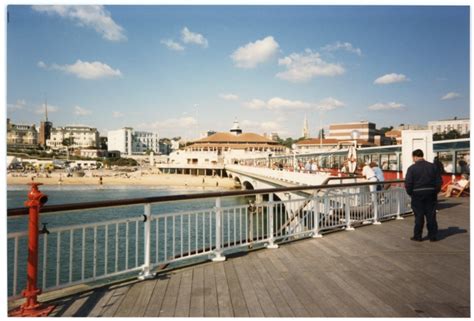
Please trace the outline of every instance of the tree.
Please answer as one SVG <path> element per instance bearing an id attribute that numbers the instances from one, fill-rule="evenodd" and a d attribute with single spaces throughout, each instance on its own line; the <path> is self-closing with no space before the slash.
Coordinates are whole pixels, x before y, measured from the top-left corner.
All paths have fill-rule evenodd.
<path id="1" fill-rule="evenodd" d="M 392 130 L 393 128 L 393 126 L 389 126 L 391 127 L 384 127 L 380 128 L 379 132 L 380 132 L 381 135 L 385 135 L 385 133 Z"/>
<path id="2" fill-rule="evenodd" d="M 460 138 L 461 136 L 461 135 L 457 130 L 453 129 L 454 130 L 451 130 L 447 133 L 445 135 L 445 139 L 453 139 Z"/>
<path id="3" fill-rule="evenodd" d="M 433 141 L 436 141 L 443 140 L 443 135 L 438 133 L 434 133 L 433 136 Z"/>
<path id="4" fill-rule="evenodd" d="M 73 145 L 74 143 L 74 138 L 72 137 L 67 137 L 69 138 L 65 138 L 62 143 L 63 145 L 68 147 Z"/>

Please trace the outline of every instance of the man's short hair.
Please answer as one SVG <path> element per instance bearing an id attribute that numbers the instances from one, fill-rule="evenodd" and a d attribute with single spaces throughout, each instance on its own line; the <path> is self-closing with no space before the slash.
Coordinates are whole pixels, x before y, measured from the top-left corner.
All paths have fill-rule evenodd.
<path id="1" fill-rule="evenodd" d="M 418 150 L 414 150 L 412 153 L 412 156 L 415 157 L 423 157 L 424 155 L 423 151 L 420 149 L 416 149 Z"/>

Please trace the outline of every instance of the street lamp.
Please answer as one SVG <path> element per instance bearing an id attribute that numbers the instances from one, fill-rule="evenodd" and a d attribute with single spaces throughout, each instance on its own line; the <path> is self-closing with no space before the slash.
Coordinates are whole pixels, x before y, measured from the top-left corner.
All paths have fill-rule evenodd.
<path id="1" fill-rule="evenodd" d="M 351 138 L 354 140 L 356 140 L 360 138 L 360 132 L 357 130 L 352 130 L 351 134 Z"/>

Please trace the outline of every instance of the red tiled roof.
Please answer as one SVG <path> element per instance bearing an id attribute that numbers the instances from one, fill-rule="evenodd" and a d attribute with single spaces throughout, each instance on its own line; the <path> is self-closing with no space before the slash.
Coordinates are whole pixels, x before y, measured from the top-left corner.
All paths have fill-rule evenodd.
<path id="1" fill-rule="evenodd" d="M 272 140 L 260 135 L 253 133 L 244 133 L 237 135 L 231 133 L 223 132 L 219 132 L 204 138 L 197 140 L 193 141 L 193 143 L 258 143 L 279 144 Z"/>

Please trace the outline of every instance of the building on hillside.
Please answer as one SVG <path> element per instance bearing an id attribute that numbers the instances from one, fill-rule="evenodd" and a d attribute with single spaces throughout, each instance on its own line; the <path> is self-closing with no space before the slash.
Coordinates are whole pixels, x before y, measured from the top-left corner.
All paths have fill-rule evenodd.
<path id="1" fill-rule="evenodd" d="M 196 140 L 187 145 L 183 150 L 176 151 L 170 154 L 170 163 L 197 164 L 205 164 L 232 163 L 234 159 L 262 157 L 266 157 L 270 154 L 277 155 L 287 153 L 287 148 L 277 142 L 260 135 L 253 133 L 243 133 L 237 120 L 233 125 L 229 132 L 218 132 L 208 137 Z"/>
<path id="2" fill-rule="evenodd" d="M 7 118 L 7 147 L 32 148 L 38 148 L 38 133 L 36 128 L 34 124 L 30 125 L 16 124 L 11 123 L 9 118 Z"/>
<path id="3" fill-rule="evenodd" d="M 402 141 L 401 132 L 402 131 L 397 129 L 393 129 L 389 131 L 388 130 L 385 134 L 385 137 L 390 139 L 392 140 L 392 144 L 397 145 L 401 145 Z"/>
<path id="4" fill-rule="evenodd" d="M 122 152 L 120 153 L 128 156 L 144 154 L 148 151 L 152 151 L 156 154 L 160 153 L 159 140 L 159 136 L 157 132 L 137 131 L 133 130 L 133 128 L 129 127 L 125 127 L 117 130 L 109 131 L 107 135 L 108 141 L 108 150 L 116 150 Z"/>
<path id="5" fill-rule="evenodd" d="M 328 151 L 335 151 L 339 149 L 344 142 L 346 142 L 345 146 L 347 146 L 347 142 L 354 141 L 349 139 L 348 140 L 328 138 L 324 139 L 316 138 L 310 138 L 301 140 L 296 143 L 296 151 L 302 153 L 306 153 Z M 357 148 L 364 147 L 370 147 L 377 146 L 373 142 L 369 142 L 363 139 L 357 139 Z"/>
<path id="6" fill-rule="evenodd" d="M 213 130 L 209 130 L 200 134 L 200 138 L 204 138 L 212 135 L 216 133 L 217 132 Z"/>
<path id="7" fill-rule="evenodd" d="M 45 147 L 47 146 L 47 141 L 51 138 L 51 134 L 53 126 L 53 123 L 46 120 L 47 121 L 41 121 L 40 124 L 39 132 L 38 143 L 40 146 Z"/>
<path id="8" fill-rule="evenodd" d="M 374 143 L 374 136 L 378 134 L 375 123 L 373 123 L 366 121 L 362 121 L 358 122 L 354 122 L 333 124 L 329 124 L 329 135 L 326 136 L 326 139 L 345 140 L 352 140 L 352 131 L 357 131 L 359 134 L 359 139 L 372 143 Z"/>
<path id="9" fill-rule="evenodd" d="M 74 149 L 93 148 L 97 148 L 99 143 L 99 133 L 97 129 L 92 127 L 84 126 L 67 126 L 63 127 L 58 127 L 52 128 L 51 133 L 50 139 L 46 141 L 47 146 L 54 150 L 63 149 L 67 147 Z"/>
<path id="10" fill-rule="evenodd" d="M 39 135 L 38 140 L 38 144 L 43 147 L 47 147 L 47 142 L 51 137 L 51 132 L 53 127 L 53 123 L 48 120 L 48 115 L 47 104 L 45 101 L 45 120 L 40 122 Z"/>
<path id="11" fill-rule="evenodd" d="M 435 121 L 428 121 L 428 128 L 431 129 L 434 133 L 441 134 L 450 132 L 452 130 L 458 131 L 462 135 L 470 133 L 470 118 L 460 118 L 454 117 L 454 119 L 441 120 Z"/>
<path id="12" fill-rule="evenodd" d="M 274 132 L 270 133 L 267 133 L 269 134 L 265 133 L 263 135 L 264 137 L 276 142 L 278 141 L 279 137 L 278 133 Z"/>
<path id="13" fill-rule="evenodd" d="M 107 136 L 99 136 L 99 142 L 98 147 L 99 149 L 108 150 L 108 140 Z"/>
<path id="14" fill-rule="evenodd" d="M 77 149 L 75 153 L 76 157 L 77 156 L 92 158 L 120 158 L 120 152 L 118 151 L 109 151 L 102 149 Z"/>
<path id="15" fill-rule="evenodd" d="M 428 126 L 424 125 L 410 124 L 400 124 L 400 125 L 394 128 L 394 130 L 402 131 L 403 130 L 424 130 L 428 129 Z"/>
<path id="16" fill-rule="evenodd" d="M 395 143 L 392 138 L 386 137 L 386 135 L 382 134 L 378 134 L 374 135 L 374 144 L 378 146 L 382 146 L 391 145 L 395 144 Z"/>

